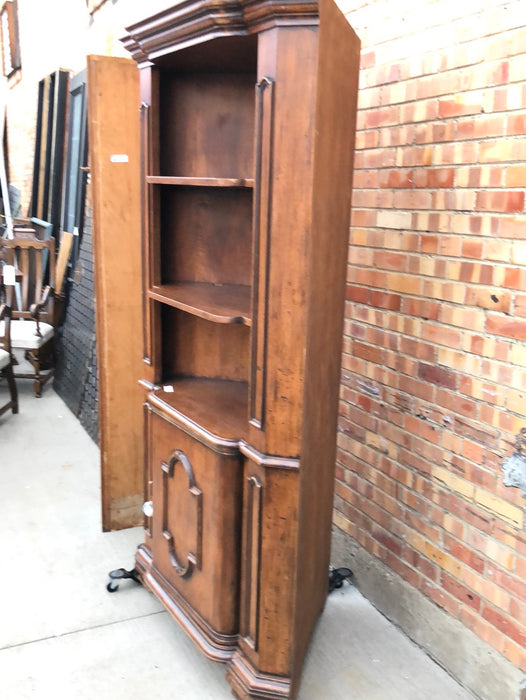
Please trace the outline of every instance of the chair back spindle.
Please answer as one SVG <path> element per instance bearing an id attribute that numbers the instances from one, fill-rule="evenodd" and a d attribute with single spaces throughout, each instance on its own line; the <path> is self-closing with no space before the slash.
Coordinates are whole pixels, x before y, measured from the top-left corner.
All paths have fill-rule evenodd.
<path id="1" fill-rule="evenodd" d="M 55 239 L 39 240 L 33 231 L 17 231 L 17 235 L 11 239 L 0 239 L 0 259 L 15 268 L 15 285 L 5 284 L 3 292 L 7 304 L 11 306 L 11 344 L 13 349 L 24 352 L 24 359 L 28 361 L 32 367 L 32 371 L 17 369 L 16 377 L 33 379 L 35 396 L 41 396 L 42 386 L 52 377 L 56 360 L 54 338 L 56 321 L 54 313 L 55 259 Z"/>
<path id="2" fill-rule="evenodd" d="M 25 236 L 21 238 L 1 239 L 0 244 L 6 251 L 6 259 L 9 264 L 14 265 L 17 271 L 17 284 L 12 301 L 12 313 L 13 319 L 32 318 L 30 307 L 41 299 L 45 285 L 54 288 L 55 280 L 55 242 L 53 238 L 43 241 L 36 238 Z M 46 322 L 52 322 L 53 316 L 53 300 L 51 296 L 46 306 L 40 313 L 40 320 Z M 47 270 L 48 278 L 44 279 L 44 270 Z M 44 257 L 47 257 L 47 265 L 44 265 Z"/>

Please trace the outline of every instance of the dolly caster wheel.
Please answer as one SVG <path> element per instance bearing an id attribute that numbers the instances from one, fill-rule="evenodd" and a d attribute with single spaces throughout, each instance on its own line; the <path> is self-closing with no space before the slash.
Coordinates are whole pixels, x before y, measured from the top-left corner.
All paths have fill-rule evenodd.
<path id="1" fill-rule="evenodd" d="M 133 579 L 136 583 L 141 584 L 137 571 L 133 569 L 129 571 L 123 568 L 119 568 L 119 569 L 109 572 L 109 580 L 106 586 L 106 590 L 111 593 L 117 591 L 119 587 L 118 580 L 127 579 Z"/>
<path id="2" fill-rule="evenodd" d="M 331 567 L 329 571 L 329 593 L 338 588 L 342 587 L 345 580 L 350 581 L 351 577 L 353 576 L 353 572 L 349 569 L 343 567 L 335 569 Z"/>

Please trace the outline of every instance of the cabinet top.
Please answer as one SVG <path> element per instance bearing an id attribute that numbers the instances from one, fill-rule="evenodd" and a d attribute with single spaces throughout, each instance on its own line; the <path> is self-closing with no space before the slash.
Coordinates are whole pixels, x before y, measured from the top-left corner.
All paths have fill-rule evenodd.
<path id="1" fill-rule="evenodd" d="M 319 21 L 318 6 L 317 0 L 181 0 L 172 7 L 126 28 L 127 34 L 121 40 L 128 51 L 139 64 L 152 63 L 155 59 L 184 48 L 216 38 L 254 34 L 274 26 L 317 25 Z"/>

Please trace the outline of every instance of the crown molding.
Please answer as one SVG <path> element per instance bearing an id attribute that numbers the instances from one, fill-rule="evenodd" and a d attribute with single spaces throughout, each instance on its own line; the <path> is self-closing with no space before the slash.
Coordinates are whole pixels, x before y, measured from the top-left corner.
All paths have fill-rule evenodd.
<path id="1" fill-rule="evenodd" d="M 319 21 L 318 4 L 316 0 L 245 0 L 184 0 L 172 7 L 126 28 L 127 34 L 120 40 L 135 60 L 142 64 L 155 61 L 155 59 L 177 50 L 202 42 L 221 37 L 249 35 L 275 26 L 304 25 L 317 25 Z"/>

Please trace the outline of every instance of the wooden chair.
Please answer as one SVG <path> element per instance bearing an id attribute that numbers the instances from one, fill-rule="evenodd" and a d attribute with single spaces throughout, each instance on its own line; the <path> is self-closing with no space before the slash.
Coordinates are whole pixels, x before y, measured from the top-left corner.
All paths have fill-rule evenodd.
<path id="1" fill-rule="evenodd" d="M 6 379 L 9 390 L 10 400 L 6 403 L 0 405 L 0 415 L 11 409 L 14 414 L 18 413 L 18 397 L 16 384 L 13 369 L 13 357 L 11 353 L 10 332 L 11 310 L 9 306 L 5 303 L 0 306 L 0 376 Z"/>
<path id="2" fill-rule="evenodd" d="M 19 349 L 25 351 L 25 358 L 32 366 L 33 372 L 15 371 L 16 378 L 33 379 L 35 396 L 40 398 L 43 385 L 53 376 L 55 363 L 55 321 L 53 304 L 54 298 L 55 270 L 55 242 L 53 238 L 43 241 L 37 239 L 33 232 L 19 232 L 14 239 L 0 239 L 0 254 L 6 263 L 16 268 L 16 285 L 5 287 L 6 300 L 12 310 L 11 333 L 11 345 L 13 350 Z"/>

